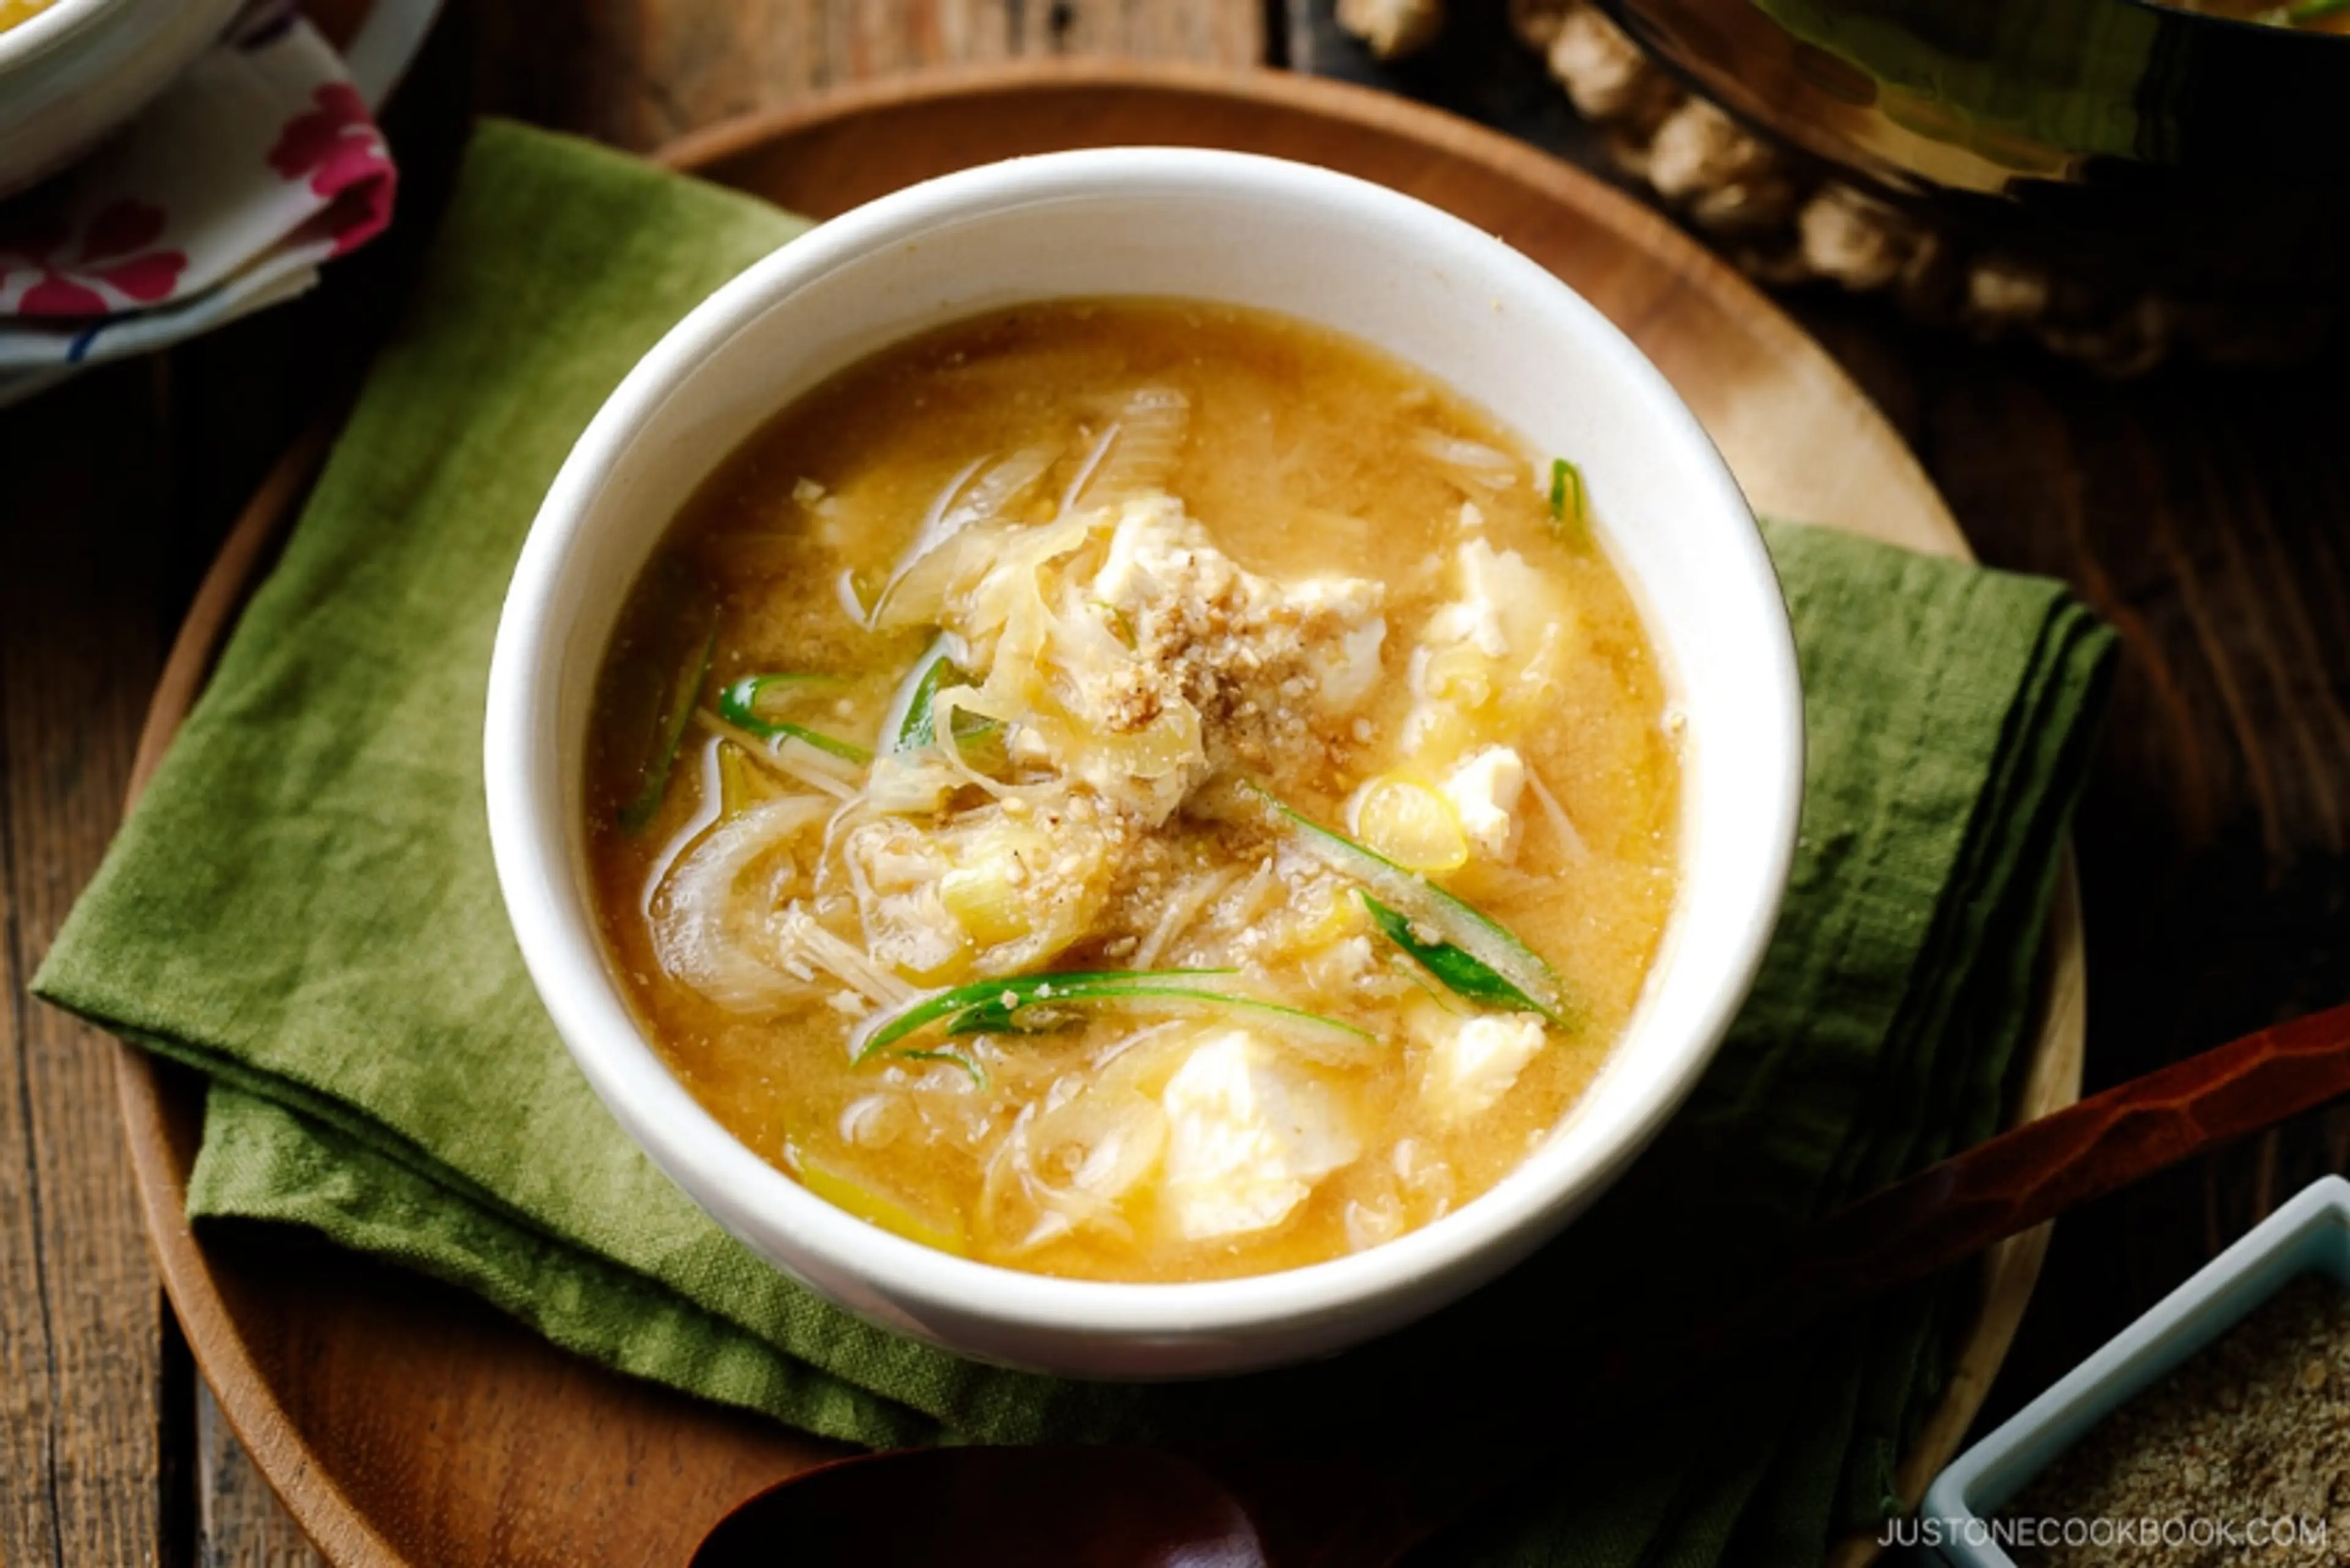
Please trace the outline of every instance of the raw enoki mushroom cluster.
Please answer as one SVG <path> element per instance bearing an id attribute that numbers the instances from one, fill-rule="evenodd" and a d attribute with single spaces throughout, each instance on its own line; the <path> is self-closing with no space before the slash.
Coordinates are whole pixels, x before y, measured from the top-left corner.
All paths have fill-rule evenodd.
<path id="1" fill-rule="evenodd" d="M 1513 28 L 1540 55 L 1581 116 L 1605 129 L 1611 159 L 1708 234 L 1749 275 L 1774 286 L 1828 280 L 1855 292 L 1889 296 L 1915 318 L 1964 327 L 1984 340 L 2022 334 L 2057 354 L 2116 377 L 2139 374 L 2178 351 L 2217 362 L 2295 358 L 2327 325 L 2297 313 L 2176 300 L 2152 291 L 2117 290 L 2057 275 L 2038 262 L 1975 246 L 1918 217 L 1786 157 L 1672 78 L 1590 0 L 1509 0 Z M 1382 58 L 1399 58 L 1432 43 L 1443 28 L 1443 0 L 1337 0 L 1336 20 Z"/>

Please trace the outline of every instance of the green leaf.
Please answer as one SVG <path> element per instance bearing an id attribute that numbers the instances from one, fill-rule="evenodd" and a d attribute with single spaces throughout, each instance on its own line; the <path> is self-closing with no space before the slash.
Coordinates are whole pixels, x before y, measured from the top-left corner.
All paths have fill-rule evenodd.
<path id="1" fill-rule="evenodd" d="M 1414 925 L 1432 931 L 1505 980 L 1545 1016 L 1564 1024 L 1567 1009 L 1565 984 L 1545 960 L 1504 926 L 1425 878 L 1296 811 L 1260 785 L 1243 780 L 1244 784 L 1272 813 L 1276 825 L 1295 830 L 1297 846 L 1335 871 L 1377 891 Z"/>
<path id="2" fill-rule="evenodd" d="M 839 677 L 785 672 L 773 672 L 743 677 L 723 690 L 719 700 L 719 716 L 743 731 L 763 739 L 792 738 L 833 755 L 856 763 L 870 763 L 873 754 L 867 749 L 792 722 L 769 717 L 775 705 L 767 693 L 794 690 L 805 691 L 845 684 Z"/>
<path id="3" fill-rule="evenodd" d="M 1139 985 L 1090 987 L 1076 992 L 1056 990 L 1053 995 L 1028 1005 L 1051 1010 L 1068 1005 L 1111 1007 L 1135 1002 L 1160 1010 L 1245 1013 L 1357 1040 L 1372 1040 L 1370 1032 L 1336 1019 L 1251 996 L 1199 987 Z M 1021 1006 L 1004 1010 L 996 1003 L 981 1003 L 951 1018 L 945 1032 L 951 1036 L 993 1033 L 1031 1033 L 1015 1021 Z"/>
<path id="4" fill-rule="evenodd" d="M 895 733 L 889 741 L 889 750 L 895 753 L 935 745 L 931 709 L 938 691 L 948 684 L 967 685 L 971 679 L 946 656 L 942 637 L 923 655 Z"/>
<path id="5" fill-rule="evenodd" d="M 1588 537 L 1587 492 L 1579 467 L 1563 457 L 1553 459 L 1549 493 L 1549 506 L 1554 533 L 1565 541 L 1580 545 Z"/>
<path id="6" fill-rule="evenodd" d="M 620 808 L 618 818 L 625 830 L 634 834 L 648 826 L 658 813 L 664 798 L 683 736 L 714 656 L 717 633 L 714 624 L 680 663 L 664 693 L 653 732 L 651 750 L 644 763 L 639 793 Z"/>
<path id="7" fill-rule="evenodd" d="M 1229 970 L 1076 971 L 1016 976 L 972 982 L 917 997 L 896 1011 L 871 1016 L 851 1035 L 856 1059 L 859 1061 L 939 1020 L 992 1004 L 1007 1016 L 1037 1002 L 1092 995 L 1096 987 L 1191 979 L 1232 973 Z"/>
<path id="8" fill-rule="evenodd" d="M 854 1059 L 860 1062 L 936 1023 L 946 1036 L 1031 1032 L 1020 1021 L 1024 1012 L 1137 1005 L 1152 1009 L 1250 1014 L 1287 1025 L 1367 1041 L 1375 1038 L 1369 1032 L 1339 1020 L 1257 998 L 1190 982 L 1234 972 L 1228 969 L 1045 973 L 974 982 L 917 999 L 897 1012 L 869 1019 L 852 1037 Z"/>
<path id="9" fill-rule="evenodd" d="M 1408 917 L 1358 888 L 1357 893 L 1379 932 L 1420 965 L 1451 992 L 1469 1001 L 1514 1011 L 1534 1012 L 1557 1023 L 1557 1015 L 1534 1000 L 1492 968 L 1454 943 L 1440 940 L 1431 942 L 1419 936 Z"/>
<path id="10" fill-rule="evenodd" d="M 952 662 L 946 653 L 948 639 L 941 635 L 921 656 L 893 710 L 894 724 L 884 724 L 888 750 L 893 754 L 931 747 L 937 743 L 932 710 L 937 692 L 950 686 L 973 684 L 973 678 Z M 957 711 L 951 732 L 958 749 L 971 764 L 988 772 L 1001 766 L 1003 761 L 1001 737 L 1004 727 L 998 720 Z"/>
<path id="11" fill-rule="evenodd" d="M 795 724 L 780 722 L 774 727 L 774 737 L 794 739 L 847 762 L 861 764 L 872 762 L 872 753 L 865 748 Z"/>

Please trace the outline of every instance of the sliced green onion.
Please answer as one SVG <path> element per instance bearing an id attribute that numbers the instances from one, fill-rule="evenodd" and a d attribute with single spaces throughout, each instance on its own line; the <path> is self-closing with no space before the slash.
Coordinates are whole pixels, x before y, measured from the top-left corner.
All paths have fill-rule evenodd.
<path id="1" fill-rule="evenodd" d="M 941 634 L 919 659 L 908 685 L 902 691 L 902 703 L 894 704 L 893 723 L 885 730 L 888 750 L 893 753 L 920 749 L 935 744 L 931 709 L 938 691 L 948 684 L 969 685 L 971 677 L 953 663 L 949 654 L 949 639 Z"/>
<path id="2" fill-rule="evenodd" d="M 848 762 L 862 763 L 872 761 L 872 753 L 867 749 L 792 722 L 768 718 L 762 710 L 762 698 L 766 692 L 795 688 L 802 690 L 843 684 L 839 677 L 782 672 L 747 676 L 729 685 L 721 694 L 717 710 L 723 719 L 751 734 L 768 741 L 787 736 Z"/>
<path id="3" fill-rule="evenodd" d="M 1552 462 L 1549 493 L 1549 507 L 1555 534 L 1578 544 L 1588 535 L 1587 493 L 1583 476 L 1575 464 L 1563 458 L 1555 458 Z"/>
<path id="4" fill-rule="evenodd" d="M 2300 0 L 2299 4 L 2292 5 L 2284 9 L 2283 16 L 2286 22 L 2296 26 L 2330 18 L 2350 11 L 2350 0 Z"/>
<path id="5" fill-rule="evenodd" d="M 972 676 L 954 664 L 950 655 L 950 639 L 942 634 L 920 655 L 892 704 L 883 727 L 884 745 L 893 754 L 930 748 L 937 743 L 931 711 L 938 692 L 950 686 L 972 684 Z M 976 767 L 990 768 L 1002 764 L 1001 746 L 987 747 L 991 738 L 1000 737 L 1004 726 L 997 720 L 958 711 L 951 732 L 957 746 Z M 982 754 L 971 755 L 976 747 Z"/>
<path id="6" fill-rule="evenodd" d="M 650 824 L 662 805 L 684 733 L 714 655 L 717 635 L 714 625 L 681 663 L 665 693 L 654 727 L 651 749 L 646 760 L 639 793 L 619 810 L 621 827 L 633 834 Z"/>
<path id="7" fill-rule="evenodd" d="M 1375 890 L 1413 927 L 1435 931 L 1441 940 L 1484 965 L 1515 990 L 1532 1009 L 1562 1026 L 1567 1023 L 1566 987 L 1547 961 L 1507 929 L 1453 895 L 1361 845 L 1310 819 L 1256 784 L 1244 784 L 1267 806 L 1280 825 L 1295 829 L 1299 846 L 1326 867 Z"/>
<path id="8" fill-rule="evenodd" d="M 719 702 L 722 715 L 739 726 L 758 732 L 757 727 L 782 716 L 780 703 L 770 699 L 770 692 L 785 698 L 800 693 L 839 691 L 850 684 L 847 677 L 831 674 L 789 671 L 773 671 L 743 677 L 725 689 Z"/>
<path id="9" fill-rule="evenodd" d="M 1134 1002 L 1152 1011 L 1248 1013 L 1316 1034 L 1339 1036 L 1347 1040 L 1367 1042 L 1376 1038 L 1370 1032 L 1340 1020 L 1245 994 L 1190 986 L 1133 985 L 1091 988 L 1076 994 L 1058 991 L 1031 1005 L 1050 1008 L 1067 1002 L 1112 1007 Z M 950 1019 L 946 1032 L 950 1036 L 1026 1031 L 1014 1019 L 1020 1008 L 1004 1009 L 999 1002 L 978 1004 Z"/>
<path id="10" fill-rule="evenodd" d="M 973 982 L 919 998 L 896 1012 L 868 1019 L 851 1037 L 854 1059 L 860 1062 L 935 1023 L 947 1036 L 1021 1032 L 1018 1014 L 1032 1008 L 1139 1004 L 1158 1010 L 1247 1012 L 1289 1025 L 1363 1041 L 1375 1038 L 1367 1031 L 1333 1018 L 1193 982 L 1234 972 L 1228 970 L 1191 969 L 1163 971 L 1076 971 L 1019 976 Z"/>
<path id="11" fill-rule="evenodd" d="M 1445 988 L 1464 1000 L 1509 1010 L 1548 1014 L 1546 1011 L 1491 966 L 1454 943 L 1425 940 L 1414 930 L 1410 919 L 1358 888 L 1357 894 L 1379 932 L 1423 968 Z"/>
<path id="12" fill-rule="evenodd" d="M 863 764 L 872 761 L 872 753 L 861 746 L 792 723 L 777 723 L 774 728 L 772 738 L 795 739 L 816 749 L 850 763 Z"/>
<path id="13" fill-rule="evenodd" d="M 972 982 L 913 999 L 895 1012 L 870 1016 L 852 1033 L 851 1042 L 857 1060 L 886 1048 L 932 1022 L 992 1003 L 1003 1007 L 1007 1014 L 1039 1001 L 1055 1000 L 1101 986 L 1189 980 L 1229 974 L 1230 970 L 1171 970 L 1168 971 L 1109 971 L 1035 974 Z"/>

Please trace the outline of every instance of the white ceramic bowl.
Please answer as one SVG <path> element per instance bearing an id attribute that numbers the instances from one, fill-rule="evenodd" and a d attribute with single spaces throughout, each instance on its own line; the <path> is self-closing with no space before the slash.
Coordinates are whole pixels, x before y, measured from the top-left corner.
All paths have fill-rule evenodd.
<path id="1" fill-rule="evenodd" d="M 129 119 L 182 72 L 226 25 L 242 0 L 58 0 L 47 9 L 0 34 L 0 196 L 54 172 Z"/>
<path id="2" fill-rule="evenodd" d="M 1707 1063 L 1748 987 L 1773 924 L 1791 856 L 1802 782 L 1801 698 L 1784 607 L 1748 507 L 1707 437 L 1653 367 L 1588 304 L 1521 254 L 1428 205 L 1369 183 L 1298 164 L 1219 151 L 1123 149 L 1063 153 L 985 166 L 898 192 L 826 224 L 757 264 L 692 312 L 635 368 L 589 425 L 549 492 L 519 561 L 495 643 L 485 736 L 489 822 L 501 883 L 520 945 L 554 1022 L 615 1117 L 722 1225 L 780 1267 L 867 1319 L 969 1355 L 1071 1374 L 1140 1377 L 1210 1375 L 1325 1354 L 1399 1324 L 1484 1282 L 1550 1236 L 1603 1189 L 1667 1119 Z M 815 1198 L 731 1137 L 664 1069 L 606 963 L 584 877 L 583 742 L 597 671 L 623 597 L 683 499 L 755 427 L 818 381 L 896 339 L 972 313 L 1034 299 L 1103 295 L 1184 296 L 1267 308 L 1346 331 L 1422 369 L 1484 405 L 1537 452 L 1570 454 L 1584 467 L 1607 548 L 1642 604 L 1686 729 L 1681 894 L 1646 993 L 1619 1048 L 1554 1138 L 1482 1198 L 1390 1245 L 1295 1271 L 1216 1282 L 1130 1285 L 1044 1278 L 952 1257 L 881 1231 Z"/>

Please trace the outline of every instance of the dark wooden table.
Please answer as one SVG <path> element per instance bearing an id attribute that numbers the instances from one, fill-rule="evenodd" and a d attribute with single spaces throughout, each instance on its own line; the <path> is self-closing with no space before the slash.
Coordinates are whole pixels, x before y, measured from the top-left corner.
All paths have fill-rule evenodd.
<path id="1" fill-rule="evenodd" d="M 317 296 L 164 356 L 104 369 L 0 420 L 0 1564 L 291 1564 L 316 1561 L 212 1409 L 161 1298 L 134 1210 L 116 1125 L 109 1044 L 26 997 L 23 987 L 110 836 L 148 691 L 198 573 L 271 457 L 362 364 L 429 223 L 468 109 L 501 110 L 643 151 L 685 130 L 835 83 L 949 61 L 1064 51 L 1128 52 L 1345 75 L 1421 96 L 1582 159 L 1591 151 L 1562 99 L 1501 27 L 1498 0 L 1466 0 L 1437 55 L 1399 71 L 1378 67 L 1330 25 L 1327 0 L 456 0 L 390 115 L 408 180 L 400 239 L 341 265 Z M 2122 630 L 2127 651 L 2110 731 L 2078 831 L 2091 950 L 2089 1087 L 2110 1084 L 2267 1022 L 2350 998 L 2350 379 L 2339 359 L 2282 375 L 2170 370 L 2138 384 L 2110 385 L 2020 348 L 1990 348 L 1905 326 L 1876 306 L 1820 291 L 1788 301 L 1908 436 L 1987 560 L 2066 577 Z M 2334 1109 L 2082 1213 L 2061 1226 L 2033 1307 L 1986 1417 L 2009 1412 L 2308 1179 L 2350 1167 L 2350 1110 Z"/>

